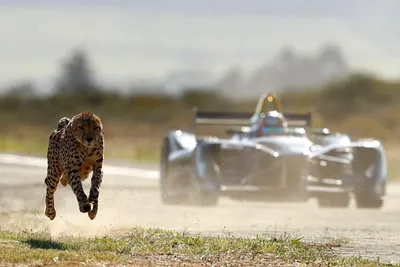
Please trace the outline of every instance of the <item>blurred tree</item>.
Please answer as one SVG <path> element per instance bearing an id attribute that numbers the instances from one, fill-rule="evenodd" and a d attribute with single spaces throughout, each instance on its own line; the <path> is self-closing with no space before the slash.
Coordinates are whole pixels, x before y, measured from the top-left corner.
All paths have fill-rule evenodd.
<path id="1" fill-rule="evenodd" d="M 273 59 L 272 62 L 266 63 L 259 68 L 255 72 L 242 87 L 250 89 L 243 90 L 243 94 L 251 94 L 255 96 L 267 91 L 276 92 L 290 91 L 292 92 L 309 88 L 321 88 L 326 84 L 336 79 L 343 79 L 349 74 L 349 70 L 347 64 L 345 56 L 340 47 L 335 44 L 328 44 L 323 47 L 321 52 L 315 55 L 307 55 L 296 52 L 294 48 L 290 46 L 286 46 L 281 49 Z"/>
<path id="2" fill-rule="evenodd" d="M 89 62 L 87 54 L 84 50 L 78 49 L 72 51 L 72 53 L 70 57 L 62 63 L 62 72 L 59 78 L 57 79 L 55 87 L 56 91 L 61 92 L 67 92 L 88 91 L 92 90 L 96 87 L 91 68 L 89 66 Z"/>
<path id="3" fill-rule="evenodd" d="M 322 76 L 324 80 L 339 79 L 344 78 L 348 72 L 348 68 L 346 60 L 341 48 L 334 44 L 329 44 L 324 47 L 319 55 L 316 60 L 316 64 L 318 65 L 319 71 Z"/>
<path id="4" fill-rule="evenodd" d="M 288 46 L 284 46 L 278 54 L 274 63 L 276 68 L 282 71 L 286 70 L 294 65 L 298 60 L 298 58 L 295 51 L 294 52 L 294 48 Z"/>
<path id="5" fill-rule="evenodd" d="M 35 97 L 36 93 L 34 85 L 29 81 L 20 81 L 22 82 L 15 83 L 10 86 L 4 90 L 4 96 L 7 97 L 23 99 L 30 99 Z"/>
<path id="6" fill-rule="evenodd" d="M 231 96 L 241 92 L 241 91 L 246 89 L 243 86 L 243 79 L 241 71 L 239 67 L 233 67 L 228 70 L 220 80 L 216 83 L 215 87 L 220 90 L 224 93 L 231 97 Z"/>

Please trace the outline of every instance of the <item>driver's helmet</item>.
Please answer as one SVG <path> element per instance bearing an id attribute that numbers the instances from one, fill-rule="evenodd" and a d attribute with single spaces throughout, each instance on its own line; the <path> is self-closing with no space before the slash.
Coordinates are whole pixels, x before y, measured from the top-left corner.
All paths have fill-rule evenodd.
<path id="1" fill-rule="evenodd" d="M 283 135 L 287 133 L 288 129 L 287 126 L 287 122 L 283 115 L 283 114 L 280 113 L 276 111 L 268 111 L 270 112 L 260 114 L 256 131 L 256 136 L 260 137 L 261 136 L 279 135 Z"/>

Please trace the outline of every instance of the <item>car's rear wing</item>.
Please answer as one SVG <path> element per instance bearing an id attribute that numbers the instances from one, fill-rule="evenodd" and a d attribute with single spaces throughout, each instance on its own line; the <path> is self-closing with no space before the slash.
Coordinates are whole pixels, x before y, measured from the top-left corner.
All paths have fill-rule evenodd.
<path id="1" fill-rule="evenodd" d="M 194 108 L 194 124 L 197 125 L 247 125 L 251 123 L 252 117 L 258 115 L 254 113 L 244 112 L 229 112 L 207 111 L 200 111 Z M 288 123 L 288 127 L 302 127 L 311 126 L 312 120 L 312 116 L 311 112 L 309 113 L 300 114 L 292 113 L 283 113 Z"/>

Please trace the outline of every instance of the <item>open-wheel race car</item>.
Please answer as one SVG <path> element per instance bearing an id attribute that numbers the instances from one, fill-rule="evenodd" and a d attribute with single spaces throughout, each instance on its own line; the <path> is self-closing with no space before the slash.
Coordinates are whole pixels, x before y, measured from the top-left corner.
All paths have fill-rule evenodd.
<path id="1" fill-rule="evenodd" d="M 219 197 L 224 196 L 239 200 L 286 201 L 305 202 L 314 196 L 321 207 L 347 207 L 353 195 L 358 208 L 380 208 L 383 204 L 384 197 L 386 193 L 386 165 L 384 148 L 378 140 L 370 139 L 352 141 L 348 135 L 336 133 L 330 133 L 328 129 L 316 130 L 311 127 L 312 114 L 290 114 L 281 112 L 280 103 L 274 94 L 265 94 L 260 97 L 254 113 L 199 111 L 194 109 L 194 124 L 238 126 L 227 130 L 228 138 L 220 138 L 216 136 L 199 136 L 195 133 L 178 130 L 169 131 L 162 139 L 160 170 L 160 187 L 161 199 L 164 204 L 178 204 L 217 205 Z M 267 109 L 272 103 L 274 108 Z"/>

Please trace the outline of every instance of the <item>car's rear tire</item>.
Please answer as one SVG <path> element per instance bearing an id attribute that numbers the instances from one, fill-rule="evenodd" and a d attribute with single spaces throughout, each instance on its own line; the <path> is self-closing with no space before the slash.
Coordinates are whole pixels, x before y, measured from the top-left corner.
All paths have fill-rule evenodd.
<path id="1" fill-rule="evenodd" d="M 342 192 L 344 193 L 327 193 L 323 195 L 321 195 L 317 198 L 319 207 L 326 208 L 348 208 L 348 207 L 350 203 L 350 194 L 346 192 Z"/>

